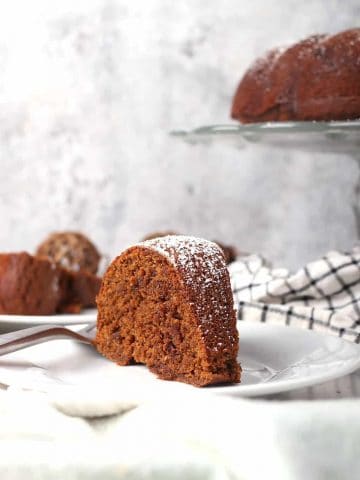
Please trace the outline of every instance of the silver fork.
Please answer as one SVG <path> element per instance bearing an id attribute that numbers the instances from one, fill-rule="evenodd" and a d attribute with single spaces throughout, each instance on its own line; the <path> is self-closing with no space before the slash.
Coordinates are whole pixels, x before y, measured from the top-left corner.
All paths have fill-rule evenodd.
<path id="1" fill-rule="evenodd" d="M 89 344 L 93 344 L 95 333 L 96 322 L 92 322 L 78 331 L 73 331 L 66 327 L 59 325 L 45 325 L 32 327 L 5 334 L 0 335 L 0 355 L 4 355 L 10 353 L 51 340 L 64 339 L 70 339 Z"/>

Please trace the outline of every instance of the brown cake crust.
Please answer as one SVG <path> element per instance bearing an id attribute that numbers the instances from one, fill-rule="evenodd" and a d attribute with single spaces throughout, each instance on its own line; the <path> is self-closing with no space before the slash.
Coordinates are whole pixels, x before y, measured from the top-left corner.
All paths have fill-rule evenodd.
<path id="1" fill-rule="evenodd" d="M 45 258 L 33 256 L 25 252 L 0 254 L 0 314 L 35 315 L 51 315 L 57 312 L 79 313 L 83 307 L 94 307 L 96 295 L 100 289 L 101 278 L 86 272 L 70 272 Z"/>
<path id="2" fill-rule="evenodd" d="M 36 255 L 46 257 L 52 261 L 69 270 L 76 271 L 86 271 L 93 274 L 97 273 L 101 256 L 94 244 L 86 236 L 79 232 L 66 231 L 68 232 L 56 232 L 49 235 L 37 248 Z"/>
<path id="3" fill-rule="evenodd" d="M 16 253 L 0 254 L 0 314 L 37 315 L 44 315 L 53 314 L 64 297 L 64 287 L 62 274 L 56 265 L 44 259 L 34 257 L 25 252 Z"/>
<path id="4" fill-rule="evenodd" d="M 229 277 L 222 252 L 216 244 L 192 237 L 178 236 L 168 236 L 144 242 L 128 249 L 113 261 L 105 274 L 100 292 L 97 298 L 98 309 L 97 348 L 103 355 L 121 365 L 127 365 L 133 361 L 145 364 L 162 379 L 180 381 L 199 386 L 220 383 L 231 383 L 240 381 L 240 367 L 236 360 L 238 349 L 238 334 L 236 328 L 236 320 Z"/>
<path id="5" fill-rule="evenodd" d="M 321 120 L 326 121 L 355 119 L 360 117 L 360 28 L 355 28 L 331 36 L 325 35 L 314 35 L 286 49 L 275 49 L 256 61 L 245 74 L 236 91 L 232 104 L 231 117 L 245 123 L 270 121 L 309 120 Z"/>

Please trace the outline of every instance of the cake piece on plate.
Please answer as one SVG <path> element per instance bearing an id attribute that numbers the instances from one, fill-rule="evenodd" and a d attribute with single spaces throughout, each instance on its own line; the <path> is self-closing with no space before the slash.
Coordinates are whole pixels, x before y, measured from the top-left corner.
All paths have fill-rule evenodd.
<path id="1" fill-rule="evenodd" d="M 96 307 L 96 295 L 98 294 L 101 284 L 101 278 L 86 271 L 82 271 L 74 272 L 66 269 L 62 269 L 66 291 L 63 302 L 59 305 L 58 310 L 63 313 L 79 313 L 84 308 Z"/>
<path id="2" fill-rule="evenodd" d="M 67 232 L 56 232 L 49 235 L 37 248 L 36 255 L 46 257 L 67 269 L 73 271 L 86 271 L 93 274 L 97 273 L 101 256 L 94 244 L 86 236 L 79 232 L 65 231 Z"/>
<path id="3" fill-rule="evenodd" d="M 222 250 L 215 243 L 193 237 L 181 236 L 168 236 L 142 242 L 126 250 L 112 262 L 104 276 L 97 302 L 98 306 L 98 325 L 95 343 L 99 351 L 105 356 L 120 365 L 127 365 L 133 362 L 144 364 L 161 379 L 182 381 L 198 386 L 214 384 L 239 382 L 241 369 L 237 361 L 238 337 L 233 300 L 229 277 Z"/>
<path id="4" fill-rule="evenodd" d="M 18 252 L 14 253 L 0 253 L 0 314 L 35 315 L 51 315 L 58 312 L 79 313 L 84 307 L 96 307 L 95 297 L 100 288 L 101 278 L 85 271 L 73 272 L 65 269 L 44 257 L 33 256 L 26 252 Z"/>
<path id="5" fill-rule="evenodd" d="M 18 253 L 4 253 L 0 254 L 0 314 L 7 314 L 30 315 L 49 315 L 55 313 L 59 304 L 63 301 L 65 293 L 64 279 L 62 273 L 55 264 L 45 259 L 37 258 L 25 252 Z"/>

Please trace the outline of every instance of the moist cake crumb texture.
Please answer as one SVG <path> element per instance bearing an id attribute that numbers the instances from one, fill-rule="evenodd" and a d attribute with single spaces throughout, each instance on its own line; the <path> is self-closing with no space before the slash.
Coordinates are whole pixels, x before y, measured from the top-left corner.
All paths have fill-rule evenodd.
<path id="1" fill-rule="evenodd" d="M 133 362 L 145 364 L 161 378 L 186 382 L 199 386 L 220 383 L 238 382 L 240 378 L 240 367 L 236 360 L 238 349 L 238 337 L 235 314 L 229 276 L 222 251 L 215 243 L 193 237 L 172 235 L 142 242 L 130 248 L 114 260 L 105 274 L 100 292 L 97 298 L 98 308 L 98 328 L 96 342 L 97 349 L 110 359 L 121 365 L 126 365 Z"/>

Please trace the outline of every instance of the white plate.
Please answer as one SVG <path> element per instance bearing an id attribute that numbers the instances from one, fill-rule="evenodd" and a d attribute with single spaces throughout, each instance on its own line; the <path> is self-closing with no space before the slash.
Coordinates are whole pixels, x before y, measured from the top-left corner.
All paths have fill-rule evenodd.
<path id="1" fill-rule="evenodd" d="M 61 325 L 67 325 L 84 324 L 96 321 L 97 311 L 94 307 L 90 309 L 85 309 L 78 314 L 66 314 L 44 315 L 0 315 L 0 332 L 17 330 L 31 326 L 52 324 Z"/>
<path id="2" fill-rule="evenodd" d="M 177 130 L 169 133 L 180 138 L 191 144 L 217 142 L 230 143 L 238 147 L 243 147 L 249 144 L 269 147 L 294 148 L 305 151 L 335 153 L 358 154 L 360 145 L 360 119 L 350 121 L 338 121 L 324 122 L 320 121 L 294 122 L 273 122 L 242 125 L 238 123 L 229 124 L 209 125 L 187 130 Z"/>
<path id="3" fill-rule="evenodd" d="M 239 326 L 240 336 L 240 354 L 239 358 L 243 368 L 242 383 L 237 385 L 211 387 L 197 390 L 219 394 L 245 396 L 258 396 L 277 393 L 328 381 L 350 373 L 360 367 L 360 346 L 338 338 L 295 328 L 275 325 L 241 322 Z M 140 365 L 120 367 L 99 355 L 93 348 L 70 341 L 58 340 L 0 357 L 0 383 L 28 389 L 51 392 L 52 389 L 60 390 L 70 386 L 86 388 L 96 385 L 96 390 L 109 389 L 122 392 L 137 391 L 143 397 L 177 393 L 179 388 L 179 382 L 167 382 L 159 380 L 145 367 Z"/>

